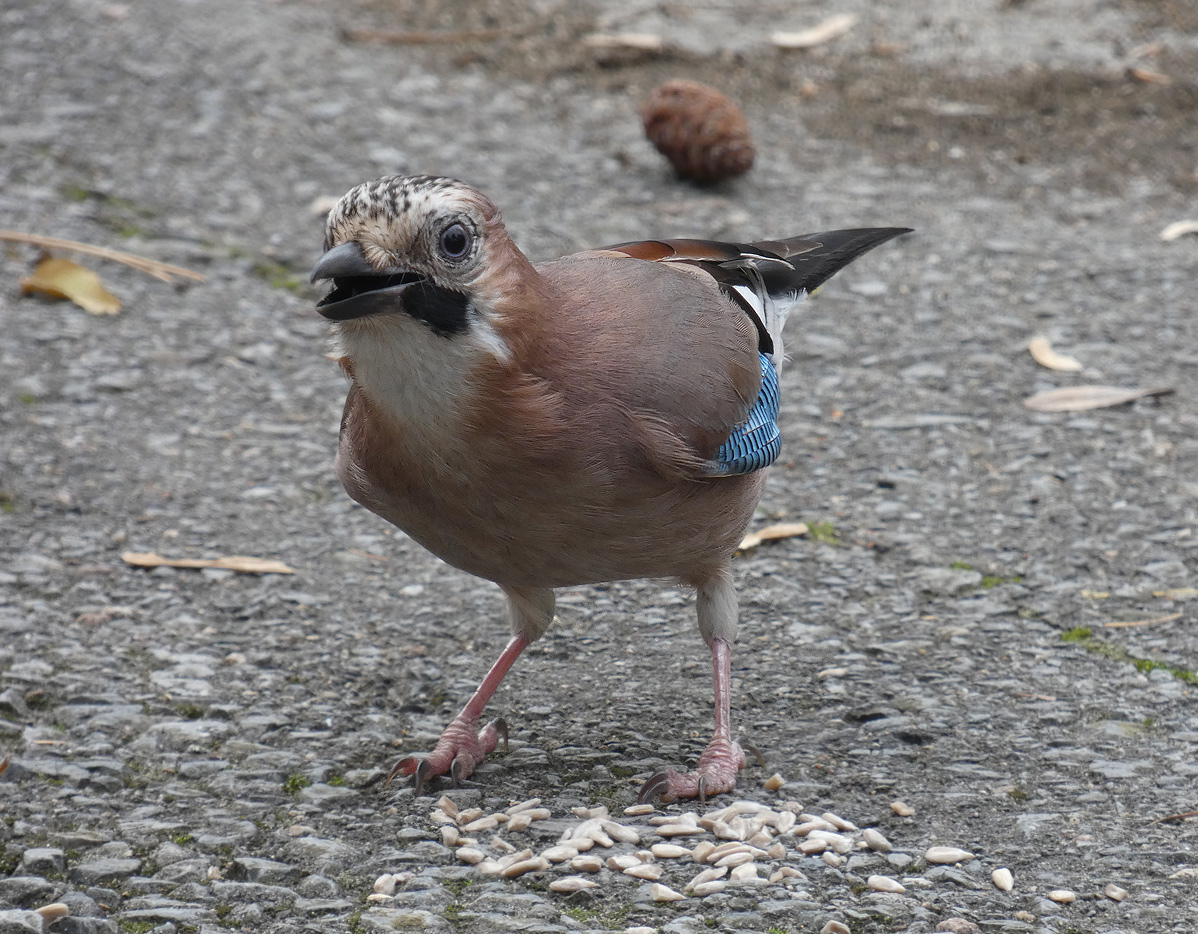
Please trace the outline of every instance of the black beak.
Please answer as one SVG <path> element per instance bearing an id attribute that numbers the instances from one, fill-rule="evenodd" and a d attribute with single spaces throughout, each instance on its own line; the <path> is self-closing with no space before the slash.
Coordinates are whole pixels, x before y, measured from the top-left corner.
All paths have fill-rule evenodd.
<path id="1" fill-rule="evenodd" d="M 317 310 L 324 316 L 333 320 L 344 321 L 375 314 L 404 310 L 398 294 L 413 284 L 424 282 L 424 276 L 396 268 L 377 270 L 370 265 L 356 242 L 349 241 L 325 252 L 312 269 L 310 281 L 332 280 L 333 288 L 317 305 Z"/>

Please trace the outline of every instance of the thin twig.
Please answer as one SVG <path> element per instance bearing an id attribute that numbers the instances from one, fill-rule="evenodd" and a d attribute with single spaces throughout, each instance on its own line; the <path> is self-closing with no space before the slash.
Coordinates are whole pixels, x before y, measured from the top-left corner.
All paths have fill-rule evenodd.
<path id="1" fill-rule="evenodd" d="M 1198 810 L 1190 812 L 1175 814 L 1156 819 L 1151 823 L 1160 823 L 1175 822 L 1198 817 Z"/>
<path id="2" fill-rule="evenodd" d="M 1103 623 L 1104 628 L 1129 628 L 1152 625 L 1170 621 L 1180 618 L 1183 615 L 1181 611 L 1168 615 L 1150 619 L 1127 621 L 1115 621 Z"/>
<path id="3" fill-rule="evenodd" d="M 7 230 L 0 230 L 0 241 L 24 243 L 48 249 L 61 249 L 122 263 L 168 283 L 173 281 L 172 276 L 177 276 L 199 282 L 206 278 L 200 273 L 184 268 L 128 253 L 75 241 Z"/>

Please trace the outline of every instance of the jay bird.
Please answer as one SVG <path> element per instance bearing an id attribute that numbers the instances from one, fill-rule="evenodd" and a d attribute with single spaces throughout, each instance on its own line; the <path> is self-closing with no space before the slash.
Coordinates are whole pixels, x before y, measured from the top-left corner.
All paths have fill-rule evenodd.
<path id="1" fill-rule="evenodd" d="M 350 382 L 340 433 L 336 470 L 349 495 L 454 567 L 497 583 L 507 597 L 512 637 L 483 681 L 428 755 L 401 759 L 389 776 L 413 775 L 418 793 L 431 778 L 448 773 L 455 784 L 469 775 L 507 732 L 502 720 L 477 728 L 482 711 L 516 659 L 554 620 L 555 588 L 628 579 L 673 577 L 696 589 L 698 629 L 710 649 L 714 672 L 714 735 L 693 770 L 655 774 L 641 787 L 640 800 L 670 800 L 729 792 L 746 760 L 730 726 L 731 646 L 739 620 L 730 562 L 762 494 L 766 468 L 779 454 L 778 410 L 783 324 L 792 306 L 852 260 L 907 228 L 853 229 L 743 244 L 677 239 L 623 243 L 533 265 L 511 240 L 493 202 L 457 179 L 390 175 L 361 185 L 345 194 L 327 216 L 325 251 L 311 277 L 333 283 L 317 310 L 334 324 L 340 362 Z"/>

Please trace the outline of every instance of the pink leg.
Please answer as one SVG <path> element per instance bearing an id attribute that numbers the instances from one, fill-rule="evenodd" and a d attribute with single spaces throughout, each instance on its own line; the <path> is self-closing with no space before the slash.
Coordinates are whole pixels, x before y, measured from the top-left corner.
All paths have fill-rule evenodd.
<path id="1" fill-rule="evenodd" d="M 532 640 L 522 634 L 514 635 L 466 705 L 443 732 L 433 752 L 426 757 L 408 756 L 395 765 L 388 776 L 388 783 L 397 775 L 415 775 L 415 790 L 418 795 L 431 777 L 450 773 L 455 786 L 471 774 L 477 765 L 496 748 L 500 734 L 507 740 L 507 724 L 500 718 L 486 725 L 481 731 L 477 731 L 478 719 L 512 665 Z"/>
<path id="2" fill-rule="evenodd" d="M 671 770 L 654 775 L 643 785 L 637 800 L 643 802 L 658 798 L 667 803 L 679 798 L 691 798 L 730 792 L 735 788 L 737 772 L 747 764 L 743 751 L 731 738 L 730 707 L 731 653 L 729 643 L 722 638 L 716 637 L 711 640 L 714 680 L 715 729 L 712 739 L 702 754 L 694 771 L 681 773 Z"/>

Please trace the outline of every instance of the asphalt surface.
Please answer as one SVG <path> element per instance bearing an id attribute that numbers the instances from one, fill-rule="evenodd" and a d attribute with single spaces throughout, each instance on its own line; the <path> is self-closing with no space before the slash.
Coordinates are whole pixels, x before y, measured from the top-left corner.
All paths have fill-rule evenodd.
<path id="1" fill-rule="evenodd" d="M 854 932 L 931 931 L 953 918 L 988 931 L 1191 933 L 1198 915 L 1198 823 L 1174 816 L 1198 810 L 1198 322 L 1198 238 L 1159 239 L 1166 224 L 1198 217 L 1198 17 L 1184 0 L 759 4 L 704 4 L 169 2 L 6 2 L 0 9 L 0 227 L 123 249 L 204 272 L 204 283 L 171 286 L 119 265 L 84 258 L 124 304 L 114 317 L 19 293 L 38 251 L 6 243 L 0 257 L 0 754 L 12 757 L 0 786 L 0 931 L 41 929 L 23 910 L 65 900 L 72 914 L 46 931 L 624 930 L 818 930 L 835 919 Z M 763 546 L 737 559 L 743 622 L 734 657 L 733 719 L 766 760 L 745 770 L 737 797 L 838 815 L 884 832 L 897 852 L 832 867 L 782 838 L 806 878 L 658 905 L 634 882 L 606 869 L 587 894 L 549 893 L 553 871 L 496 882 L 461 864 L 430 819 L 434 800 L 378 781 L 399 755 L 429 748 L 507 639 L 497 588 L 448 568 L 344 496 L 331 469 L 344 386 L 305 275 L 321 249 L 320 200 L 395 171 L 457 175 L 488 193 L 534 261 L 602 243 L 664 235 L 755 239 L 844 226 L 904 225 L 918 232 L 872 252 L 831 281 L 789 325 L 782 422 L 784 445 L 754 526 L 805 520 L 815 534 Z M 557 625 L 514 669 L 491 706 L 513 726 L 511 752 L 494 757 L 456 797 L 489 812 L 537 795 L 559 823 L 519 846 L 552 843 L 575 808 L 605 805 L 617 816 L 656 767 L 694 761 L 711 730 L 710 670 L 687 593 L 666 581 L 564 590 Z M 639 100 L 670 76 L 713 83 L 742 102 L 759 151 L 749 175 L 708 190 L 678 182 L 640 133 Z M 1034 414 L 1021 401 L 1039 390 L 1084 384 L 1173 389 L 1172 394 L 1090 412 Z M 125 550 L 179 558 L 248 555 L 284 560 L 295 575 L 130 568 Z M 847 11 L 862 18 L 848 35 L 808 52 L 776 52 L 767 37 Z M 352 29 L 475 31 L 455 43 L 392 45 L 353 38 Z M 594 31 L 663 34 L 659 53 L 593 48 L 580 40 Z M 1026 350 L 1036 334 L 1085 364 L 1078 374 L 1043 369 Z M 962 846 L 977 858 L 946 870 L 923 859 L 930 845 Z M 877 894 L 863 882 L 877 872 L 905 880 L 906 894 Z M 366 901 L 377 876 L 400 872 L 396 898 Z M 1010 894 L 990 882 L 998 866 L 1015 875 Z M 693 872 L 669 867 L 664 881 L 680 889 Z"/>

